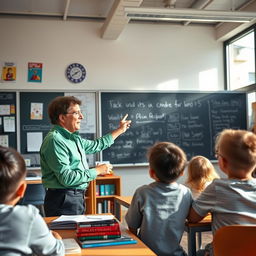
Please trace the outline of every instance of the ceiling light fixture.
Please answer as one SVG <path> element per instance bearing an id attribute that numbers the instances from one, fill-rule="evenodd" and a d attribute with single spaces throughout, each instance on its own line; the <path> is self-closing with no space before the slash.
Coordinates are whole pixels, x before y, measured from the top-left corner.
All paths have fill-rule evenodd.
<path id="1" fill-rule="evenodd" d="M 215 11 L 209 10 L 187 9 L 178 9 L 174 8 L 170 9 L 148 8 L 140 8 L 126 7 L 125 12 L 128 18 L 132 19 L 141 20 L 152 20 L 175 21 L 181 21 L 216 22 L 241 22 L 239 23 L 249 22 L 256 19 L 256 12 L 228 11 Z"/>

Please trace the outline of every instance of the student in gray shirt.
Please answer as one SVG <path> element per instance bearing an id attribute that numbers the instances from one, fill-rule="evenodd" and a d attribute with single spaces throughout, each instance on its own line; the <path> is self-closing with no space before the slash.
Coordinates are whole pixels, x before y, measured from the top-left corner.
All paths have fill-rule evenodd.
<path id="1" fill-rule="evenodd" d="M 126 221 L 130 230 L 135 234 L 150 248 L 159 256 L 182 256 L 186 254 L 180 245 L 180 241 L 184 231 L 185 221 L 189 211 L 192 201 L 192 195 L 190 189 L 180 184 L 176 183 L 177 178 L 183 174 L 186 163 L 186 155 L 180 148 L 172 143 L 166 142 L 161 142 L 152 147 L 149 152 L 149 171 L 150 177 L 156 181 L 141 187 L 136 190 L 126 216 Z"/>
<path id="2" fill-rule="evenodd" d="M 251 224 L 256 225 L 256 180 L 252 177 L 252 173 L 256 166 L 256 135 L 251 132 L 240 130 L 234 130 L 228 129 L 221 132 L 217 138 L 215 148 L 219 166 L 222 171 L 228 176 L 228 178 L 215 180 L 206 188 L 195 202 L 194 202 L 189 215 L 189 222 L 197 222 L 204 218 L 208 213 L 212 213 L 212 226 L 213 236 L 220 227 L 237 224 Z M 213 255 L 212 247 L 211 244 L 206 247 L 206 252 L 200 252 L 200 255 Z"/>
<path id="3" fill-rule="evenodd" d="M 11 256 L 31 255 L 58 256 L 64 255 L 64 245 L 59 234 L 55 232 L 51 232 L 48 228 L 45 222 L 39 213 L 38 209 L 32 205 L 26 206 L 16 205 L 19 200 L 23 197 L 26 187 L 25 177 L 26 175 L 26 169 L 24 160 L 16 150 L 9 148 L 0 146 L 0 255 Z"/>

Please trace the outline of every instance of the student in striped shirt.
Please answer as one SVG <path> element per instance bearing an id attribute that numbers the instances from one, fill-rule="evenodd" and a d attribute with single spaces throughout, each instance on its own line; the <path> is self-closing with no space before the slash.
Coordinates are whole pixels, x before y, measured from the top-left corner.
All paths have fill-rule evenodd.
<path id="1" fill-rule="evenodd" d="M 252 178 L 252 173 L 256 166 L 256 135 L 251 132 L 243 130 L 238 130 L 226 129 L 221 132 L 217 138 L 215 148 L 219 166 L 222 171 L 227 175 L 227 178 L 215 179 L 201 194 L 193 204 L 189 214 L 188 221 L 196 223 L 203 219 L 208 213 L 212 213 L 212 231 L 214 236 L 216 230 L 224 226 L 236 224 L 252 224 L 256 225 L 256 179 Z M 207 245 L 204 254 L 199 255 L 213 255 L 212 245 Z"/>

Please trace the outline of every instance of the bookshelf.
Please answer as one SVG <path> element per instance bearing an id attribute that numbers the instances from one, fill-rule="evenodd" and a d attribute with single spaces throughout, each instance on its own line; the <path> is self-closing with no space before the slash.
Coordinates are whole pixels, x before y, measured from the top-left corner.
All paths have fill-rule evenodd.
<path id="1" fill-rule="evenodd" d="M 121 194 L 121 177 L 119 176 L 113 175 L 109 175 L 107 176 L 102 176 L 90 182 L 90 184 L 87 190 L 86 197 L 86 214 L 109 213 L 115 214 L 114 213 L 114 197 L 116 196 L 120 196 Z"/>

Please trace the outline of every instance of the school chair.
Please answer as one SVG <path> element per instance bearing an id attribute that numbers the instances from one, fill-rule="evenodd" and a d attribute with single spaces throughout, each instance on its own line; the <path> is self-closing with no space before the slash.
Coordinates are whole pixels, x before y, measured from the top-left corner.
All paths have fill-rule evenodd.
<path id="1" fill-rule="evenodd" d="M 256 225 L 232 225 L 228 226 L 225 226 L 217 230 L 213 238 L 213 246 L 214 256 L 254 256 L 255 254 L 256 227 Z"/>
<path id="2" fill-rule="evenodd" d="M 28 184 L 26 189 L 25 194 L 23 198 L 20 203 L 20 204 L 25 205 L 31 204 L 36 206 L 39 210 L 41 215 L 44 217 L 45 217 L 44 209 L 44 205 L 45 189 L 42 184 Z"/>

